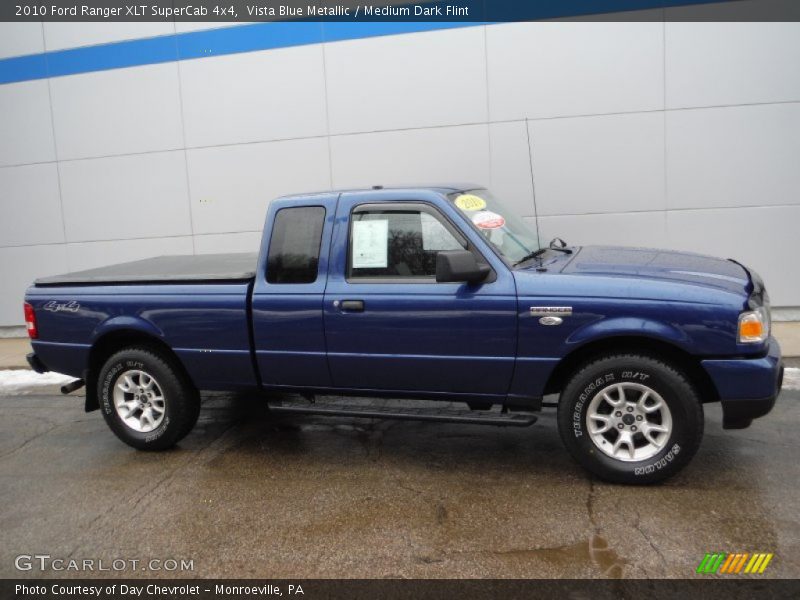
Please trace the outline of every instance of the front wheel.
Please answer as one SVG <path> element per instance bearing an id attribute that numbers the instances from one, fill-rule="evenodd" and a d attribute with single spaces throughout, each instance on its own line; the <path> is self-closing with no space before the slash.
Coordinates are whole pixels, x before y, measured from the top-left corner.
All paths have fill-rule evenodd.
<path id="1" fill-rule="evenodd" d="M 572 378 L 562 392 L 558 407 L 558 420 L 560 435 L 569 452 L 583 467 L 604 480 L 619 483 L 647 484 L 661 481 L 675 474 L 687 464 L 698 449 L 703 433 L 703 410 L 699 397 L 686 376 L 678 369 L 654 358 L 637 355 L 618 355 L 601 358 L 582 367 Z"/>
<path id="2" fill-rule="evenodd" d="M 99 374 L 98 383 L 101 411 L 110 429 L 126 444 L 141 450 L 162 450 L 172 447 L 192 429 L 199 415 L 200 401 L 198 392 L 169 357 L 158 351 L 147 347 L 132 347 L 117 352 L 106 361 Z"/>

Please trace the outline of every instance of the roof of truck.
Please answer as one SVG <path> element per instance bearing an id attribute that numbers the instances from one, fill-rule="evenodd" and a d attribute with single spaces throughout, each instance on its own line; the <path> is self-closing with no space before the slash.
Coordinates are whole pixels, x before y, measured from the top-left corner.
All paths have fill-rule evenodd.
<path id="1" fill-rule="evenodd" d="M 450 193 L 460 191 L 479 189 L 486 188 L 482 185 L 473 183 L 438 183 L 440 184 L 400 185 L 383 185 L 377 184 L 373 186 L 365 187 L 343 188 L 331 190 L 286 195 L 281 197 L 282 199 L 305 198 L 310 196 L 379 191 L 404 190 L 414 189 L 415 190 L 427 190 L 442 193 Z"/>

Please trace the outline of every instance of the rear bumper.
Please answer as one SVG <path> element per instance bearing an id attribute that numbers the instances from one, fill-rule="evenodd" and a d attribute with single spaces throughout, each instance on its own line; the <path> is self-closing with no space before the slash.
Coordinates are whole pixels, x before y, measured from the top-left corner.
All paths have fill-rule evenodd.
<path id="1" fill-rule="evenodd" d="M 741 359 L 705 360 L 701 364 L 711 378 L 718 392 L 723 407 L 723 428 L 728 429 L 740 429 L 748 427 L 754 419 L 771 412 L 781 388 L 784 370 L 780 347 L 776 339 L 770 338 L 767 355 L 761 358 Z"/>
<path id="2" fill-rule="evenodd" d="M 38 373 L 45 373 L 50 371 L 38 357 L 35 353 L 29 353 L 26 355 L 26 359 L 31 369 Z"/>

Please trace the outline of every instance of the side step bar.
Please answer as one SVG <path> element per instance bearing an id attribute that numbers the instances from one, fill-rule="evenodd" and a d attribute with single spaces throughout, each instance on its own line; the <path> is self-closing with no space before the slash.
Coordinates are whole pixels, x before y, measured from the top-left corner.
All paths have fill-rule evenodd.
<path id="1" fill-rule="evenodd" d="M 297 414 L 339 416 L 357 418 L 371 418 L 441 422 L 452 423 L 523 427 L 532 425 L 538 420 L 536 416 L 525 414 L 486 412 L 456 409 L 383 407 L 353 406 L 319 403 L 304 405 L 277 405 L 269 404 L 270 412 L 277 414 Z"/>

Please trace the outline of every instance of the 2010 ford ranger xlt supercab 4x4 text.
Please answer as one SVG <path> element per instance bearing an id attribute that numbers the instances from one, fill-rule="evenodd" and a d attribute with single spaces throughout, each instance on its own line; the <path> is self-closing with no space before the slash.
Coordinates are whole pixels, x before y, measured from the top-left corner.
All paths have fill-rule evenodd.
<path id="1" fill-rule="evenodd" d="M 273 412 L 518 426 L 533 425 L 547 395 L 557 394 L 557 423 L 565 446 L 582 466 L 607 481 L 649 484 L 674 474 L 691 460 L 703 436 L 705 403 L 721 402 L 725 428 L 743 428 L 770 411 L 780 390 L 783 368 L 778 342 L 770 335 L 769 299 L 759 275 L 734 261 L 687 253 L 624 247 L 570 247 L 559 240 L 540 246 L 534 229 L 503 207 L 487 190 L 473 185 L 336 191 L 286 197 L 270 203 L 259 254 L 162 257 L 39 279 L 26 291 L 25 314 L 34 352 L 27 357 L 34 370 L 63 372 L 78 379 L 65 392 L 86 384 L 86 411 L 99 408 L 112 431 L 123 441 L 139 450 L 170 448 L 190 432 L 199 416 L 201 390 L 226 390 L 261 394 Z M 313 402 L 316 395 L 379 397 L 399 400 L 370 403 Z"/>

